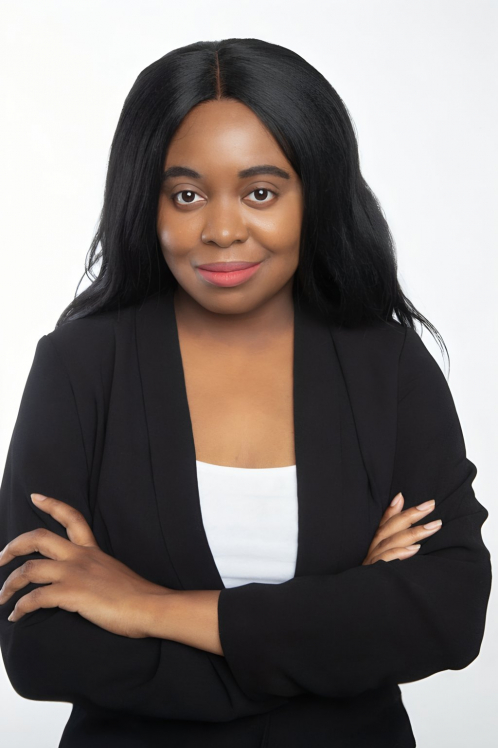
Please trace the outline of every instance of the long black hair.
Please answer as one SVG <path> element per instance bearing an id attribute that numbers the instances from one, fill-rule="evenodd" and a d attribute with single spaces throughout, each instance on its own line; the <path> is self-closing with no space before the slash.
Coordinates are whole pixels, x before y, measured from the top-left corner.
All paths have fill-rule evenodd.
<path id="1" fill-rule="evenodd" d="M 66 307 L 56 324 L 139 302 L 151 294 L 176 286 L 177 282 L 162 255 L 156 229 L 157 210 L 164 162 L 170 141 L 188 111 L 202 102 L 224 98 L 235 99 L 249 107 L 269 130 L 301 180 L 303 189 L 303 215 L 299 261 L 293 284 L 294 299 L 303 299 L 322 314 L 331 315 L 343 325 L 353 326 L 372 320 L 394 320 L 405 326 L 415 327 L 415 320 L 428 329 L 441 347 L 447 348 L 438 330 L 417 310 L 403 292 L 398 281 L 394 241 L 378 201 L 361 174 L 357 142 L 352 121 L 345 104 L 325 77 L 295 52 L 276 44 L 252 38 L 232 38 L 219 41 L 201 41 L 170 51 L 141 71 L 125 100 L 111 147 L 100 222 L 86 259 L 84 274 L 93 282 Z M 92 267 L 102 260 L 97 276 Z"/>

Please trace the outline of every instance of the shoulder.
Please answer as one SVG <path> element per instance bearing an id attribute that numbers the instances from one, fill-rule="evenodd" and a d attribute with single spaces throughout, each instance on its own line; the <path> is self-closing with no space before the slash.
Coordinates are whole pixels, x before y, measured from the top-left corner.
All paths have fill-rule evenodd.
<path id="1" fill-rule="evenodd" d="M 80 318 L 69 320 L 43 336 L 39 344 L 46 345 L 55 351 L 66 367 L 71 370 L 77 370 L 81 368 L 88 373 L 93 369 L 100 371 L 107 366 L 111 366 L 114 359 L 117 339 L 122 332 L 129 332 L 133 323 L 133 307 L 128 307 L 124 309 L 106 311 Z"/>
<path id="2" fill-rule="evenodd" d="M 417 330 L 393 319 L 388 321 L 383 320 L 371 321 L 351 328 L 334 325 L 330 328 L 340 356 L 347 371 L 356 378 L 368 378 L 373 391 L 377 390 L 385 379 L 389 381 L 391 387 L 397 387 L 400 399 L 417 385 L 436 389 L 440 391 L 449 389 L 446 378 L 440 365 L 427 346 Z M 423 332 L 429 334 L 424 327 Z"/>
<path id="3" fill-rule="evenodd" d="M 412 328 L 407 328 L 403 347 L 400 356 L 398 382 L 400 400 L 411 393 L 416 391 L 428 393 L 437 403 L 443 400 L 452 401 L 451 391 L 445 374 L 442 367 L 426 345 L 421 335 Z M 424 328 L 423 334 L 430 335 L 429 331 Z M 438 358 L 442 361 L 442 356 Z"/>
<path id="4" fill-rule="evenodd" d="M 399 401 L 411 393 L 420 392 L 429 393 L 436 403 L 442 399 L 450 400 L 451 396 L 450 388 L 442 367 L 425 343 L 423 337 L 431 334 L 426 327 L 419 333 L 415 328 L 393 321 L 375 323 L 371 329 L 371 344 L 372 350 L 376 348 L 382 351 L 381 340 L 385 349 L 393 352 L 397 359 L 397 384 Z"/>
<path id="5" fill-rule="evenodd" d="M 344 327 L 334 327 L 334 334 L 349 342 L 352 347 L 359 347 L 375 356 L 376 355 L 381 357 L 384 352 L 399 356 L 399 362 L 403 363 L 409 359 L 410 363 L 440 367 L 430 352 L 417 329 L 401 324 L 396 319 L 371 321 L 350 328 Z"/>
<path id="6" fill-rule="evenodd" d="M 117 352 L 123 339 L 129 341 L 125 348 L 124 355 L 128 356 L 132 346 L 134 326 L 134 307 L 130 306 L 123 309 L 100 312 L 92 315 L 67 321 L 41 337 L 38 342 L 34 360 L 43 361 L 46 372 L 59 371 L 61 376 L 67 376 L 76 397 L 86 403 L 94 402 L 99 393 L 103 393 L 107 402 L 110 395 L 116 363 Z"/>
<path id="7" fill-rule="evenodd" d="M 383 370 L 391 375 L 393 371 L 399 364 L 401 353 L 405 344 L 408 329 L 393 319 L 389 321 L 383 320 L 374 320 L 351 326 L 346 326 L 335 323 L 330 324 L 330 331 L 341 359 L 347 367 L 354 371 L 369 371 L 374 375 L 380 376 Z"/>
<path id="8" fill-rule="evenodd" d="M 80 318 L 70 319 L 46 334 L 54 345 L 63 349 L 67 349 L 76 348 L 80 345 L 85 344 L 87 340 L 92 340 L 97 343 L 104 339 L 108 340 L 113 336 L 114 330 L 118 315 L 123 313 L 115 310 L 97 313 Z"/>
<path id="9" fill-rule="evenodd" d="M 415 383 L 421 380 L 428 380 L 433 384 L 441 385 L 446 388 L 446 378 L 440 365 L 425 343 L 422 335 L 430 335 L 429 331 L 424 327 L 421 334 L 413 327 L 401 325 L 398 321 L 393 320 L 387 323 L 379 323 L 375 326 L 379 331 L 376 335 L 382 335 L 396 350 L 398 354 L 398 379 L 402 395 L 403 389 L 410 388 Z"/>

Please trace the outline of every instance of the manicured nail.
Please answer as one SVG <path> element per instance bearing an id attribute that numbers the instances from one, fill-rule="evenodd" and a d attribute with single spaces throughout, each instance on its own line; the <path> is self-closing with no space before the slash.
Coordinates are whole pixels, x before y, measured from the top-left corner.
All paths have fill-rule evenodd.
<path id="1" fill-rule="evenodd" d="M 11 621 L 12 621 L 14 613 L 13 611 L 8 617 L 8 620 Z"/>
<path id="2" fill-rule="evenodd" d="M 397 505 L 401 499 L 402 498 L 402 494 L 400 491 L 393 499 L 391 502 L 390 506 L 393 507 Z"/>
<path id="3" fill-rule="evenodd" d="M 42 501 L 46 499 L 47 497 L 43 495 L 34 493 L 32 493 L 31 496 L 32 500 L 35 501 Z"/>
<path id="4" fill-rule="evenodd" d="M 429 500 L 431 501 L 427 501 L 416 507 L 419 510 L 423 511 L 429 508 L 434 505 L 435 505 L 435 501 L 433 500 Z"/>
<path id="5" fill-rule="evenodd" d="M 442 520 L 439 519 L 426 524 L 422 527 L 429 530 L 433 529 L 438 528 L 442 525 Z"/>
<path id="6" fill-rule="evenodd" d="M 419 544 L 412 544 L 414 545 L 407 546 L 406 549 L 409 550 L 417 550 L 422 546 Z"/>

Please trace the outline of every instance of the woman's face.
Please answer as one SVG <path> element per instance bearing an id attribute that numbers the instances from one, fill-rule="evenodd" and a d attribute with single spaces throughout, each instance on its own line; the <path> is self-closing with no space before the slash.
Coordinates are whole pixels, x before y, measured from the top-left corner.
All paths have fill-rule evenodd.
<path id="1" fill-rule="evenodd" d="M 293 276 L 297 269 L 303 209 L 301 181 L 273 137 L 250 108 L 235 100 L 215 100 L 201 103 L 188 113 L 171 141 L 164 166 L 165 175 L 158 204 L 157 233 L 166 263 L 182 288 L 201 305 L 210 311 L 228 314 L 250 311 L 280 293 L 291 296 Z M 197 266 L 212 263 L 226 263 L 235 261 L 260 264 L 243 275 L 203 271 Z"/>

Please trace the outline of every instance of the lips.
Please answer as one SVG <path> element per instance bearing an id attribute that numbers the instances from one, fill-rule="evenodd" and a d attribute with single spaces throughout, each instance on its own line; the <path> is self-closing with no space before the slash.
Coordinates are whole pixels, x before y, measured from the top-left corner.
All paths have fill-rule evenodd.
<path id="1" fill-rule="evenodd" d="M 240 285 L 244 283 L 254 276 L 262 264 L 262 261 L 256 263 L 244 262 L 237 262 L 215 263 L 203 266 L 196 267 L 197 272 L 208 284 L 226 288 Z M 220 271 L 220 265 L 223 267 Z M 213 267 L 217 269 L 212 270 Z"/>
<path id="2" fill-rule="evenodd" d="M 221 262 L 206 264 L 198 265 L 197 268 L 215 272 L 232 272 L 245 269 L 253 266 L 259 264 L 259 262 L 252 262 L 234 261 L 232 262 Z"/>

